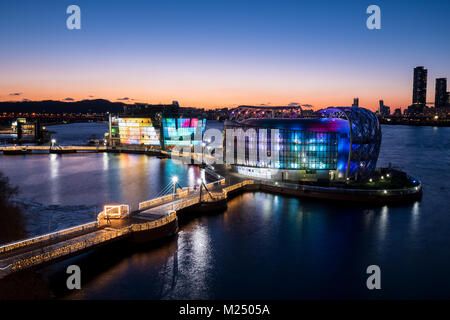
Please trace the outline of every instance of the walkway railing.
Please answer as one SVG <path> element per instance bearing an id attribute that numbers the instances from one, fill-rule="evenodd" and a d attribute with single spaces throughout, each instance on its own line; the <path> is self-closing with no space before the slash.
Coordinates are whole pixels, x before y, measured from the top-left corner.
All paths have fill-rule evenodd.
<path id="1" fill-rule="evenodd" d="M 20 248 L 47 241 L 67 235 L 83 231 L 97 227 L 97 222 L 95 221 L 81 225 L 61 230 L 49 233 L 31 238 L 7 244 L 0 246 L 0 253 L 3 253 Z"/>

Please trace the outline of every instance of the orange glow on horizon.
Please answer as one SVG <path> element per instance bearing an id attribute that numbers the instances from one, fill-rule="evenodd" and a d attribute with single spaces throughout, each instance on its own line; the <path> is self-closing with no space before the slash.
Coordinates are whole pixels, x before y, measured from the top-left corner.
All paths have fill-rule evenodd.
<path id="1" fill-rule="evenodd" d="M 296 102 L 313 105 L 312 110 L 317 110 L 331 106 L 352 106 L 354 96 L 338 97 L 332 99 L 325 97 L 305 99 L 300 99 L 278 96 L 272 100 L 267 94 L 239 95 L 232 97 L 215 97 L 207 94 L 202 100 L 199 95 L 195 97 L 186 96 L 172 97 L 165 95 L 153 98 L 139 97 L 135 98 L 131 97 L 127 99 L 119 98 L 115 95 L 94 95 L 75 94 L 61 95 L 56 95 L 50 94 L 46 95 L 29 92 L 24 92 L 18 96 L 4 95 L 0 95 L 0 102 L 19 102 L 25 100 L 36 101 L 53 100 L 67 102 L 74 102 L 84 100 L 104 99 L 113 102 L 121 102 L 127 104 L 141 103 L 156 104 L 170 104 L 173 100 L 178 101 L 181 107 L 191 107 L 208 109 L 225 108 L 232 108 L 241 105 L 285 106 L 291 103 Z M 391 113 L 397 108 L 405 108 L 411 104 L 410 99 L 402 97 L 383 98 L 385 105 L 391 106 Z M 379 98 L 375 97 L 363 97 L 359 96 L 359 105 L 373 111 L 378 110 Z"/>

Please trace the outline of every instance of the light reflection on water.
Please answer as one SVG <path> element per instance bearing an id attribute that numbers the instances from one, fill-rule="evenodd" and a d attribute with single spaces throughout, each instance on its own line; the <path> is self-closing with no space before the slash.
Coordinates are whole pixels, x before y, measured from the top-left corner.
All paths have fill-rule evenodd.
<path id="1" fill-rule="evenodd" d="M 159 193 L 163 187 L 169 184 L 172 176 L 177 175 L 182 186 L 193 185 L 200 175 L 199 167 L 185 166 L 175 161 L 160 159 L 143 155 L 101 153 L 97 154 L 80 153 L 72 155 L 47 154 L 26 156 L 0 156 L 0 170 L 8 175 L 12 184 L 18 185 L 20 192 L 18 196 L 19 201 L 28 205 L 25 214 L 29 218 L 27 222 L 30 234 L 38 234 L 47 232 L 47 222 L 50 217 L 42 216 L 42 208 L 50 209 L 47 214 L 52 216 L 52 230 L 59 229 L 94 220 L 94 213 L 99 211 L 104 204 L 113 203 L 120 203 L 129 204 L 132 210 L 137 209 L 138 203 L 153 197 Z M 81 210 L 75 210 L 74 206 L 82 206 Z"/>
<path id="2" fill-rule="evenodd" d="M 421 202 L 408 205 L 373 207 L 365 205 L 350 206 L 329 201 L 313 201 L 257 192 L 240 195 L 231 200 L 225 212 L 196 217 L 182 225 L 178 235 L 158 246 L 120 255 L 114 258 L 114 252 L 96 261 L 94 257 L 87 258 L 84 266 L 90 275 L 82 290 L 67 298 L 145 299 L 272 298 L 450 298 L 450 253 L 450 220 L 448 208 L 450 152 L 450 128 L 434 128 L 383 126 L 383 143 L 379 164 L 386 167 L 390 161 L 424 182 L 424 196 Z M 23 165 L 18 169 L 17 162 L 5 157 L 1 158 L 1 164 L 20 185 L 24 195 L 46 205 L 80 204 L 99 205 L 110 201 L 134 204 L 152 196 L 176 174 L 182 179 L 182 185 L 190 185 L 197 177 L 196 169 L 165 160 L 143 156 L 99 154 L 91 155 L 57 156 L 51 161 L 47 155 L 19 158 Z M 382 272 L 382 292 L 368 291 L 365 286 L 367 265 L 378 264 Z M 51 279 L 53 272 L 64 272 L 65 261 L 54 271 L 42 271 Z M 71 223 L 84 216 L 82 211 L 75 211 L 80 213 L 71 218 Z"/>

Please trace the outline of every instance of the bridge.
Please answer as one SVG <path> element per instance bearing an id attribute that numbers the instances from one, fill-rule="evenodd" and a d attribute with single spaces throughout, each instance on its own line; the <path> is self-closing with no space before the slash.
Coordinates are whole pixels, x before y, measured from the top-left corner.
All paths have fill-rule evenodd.
<path id="1" fill-rule="evenodd" d="M 214 173 L 220 179 L 214 182 L 206 184 L 205 181 L 199 181 L 199 187 L 177 187 L 177 181 L 172 181 L 172 189 L 167 186 L 161 191 L 161 195 L 149 200 L 139 203 L 139 209 L 133 212 L 129 212 L 129 205 L 106 205 L 95 221 L 62 230 L 19 241 L 0 246 L 0 279 L 20 270 L 37 267 L 68 258 L 102 245 L 129 238 L 134 235 L 141 232 L 156 232 L 165 226 L 174 225 L 174 231 L 178 230 L 178 212 L 199 205 L 212 205 L 221 201 L 226 201 L 228 194 L 253 183 L 253 180 L 245 180 L 232 185 L 227 185 L 224 178 Z"/>

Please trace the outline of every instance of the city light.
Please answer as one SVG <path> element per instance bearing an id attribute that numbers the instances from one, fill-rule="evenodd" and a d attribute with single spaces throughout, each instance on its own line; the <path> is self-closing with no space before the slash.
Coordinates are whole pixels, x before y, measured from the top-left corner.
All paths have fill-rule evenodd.
<path id="1" fill-rule="evenodd" d="M 178 182 L 178 177 L 177 176 L 173 176 L 172 179 L 172 183 L 175 184 Z"/>

